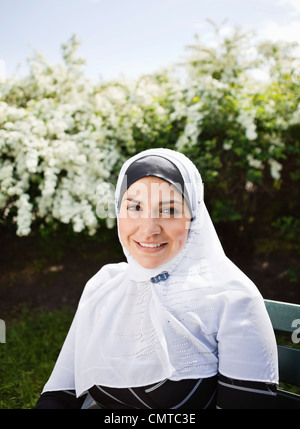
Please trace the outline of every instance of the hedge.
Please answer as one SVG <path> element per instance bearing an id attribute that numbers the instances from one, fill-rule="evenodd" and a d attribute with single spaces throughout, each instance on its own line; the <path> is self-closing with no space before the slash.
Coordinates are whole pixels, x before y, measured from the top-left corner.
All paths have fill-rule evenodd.
<path id="1" fill-rule="evenodd" d="M 150 147 L 169 147 L 183 152 L 192 159 L 201 172 L 205 185 L 205 197 L 215 224 L 226 224 L 233 235 L 233 244 L 239 234 L 245 236 L 245 242 L 265 250 L 286 247 L 288 251 L 298 249 L 299 223 L 299 200 L 298 195 L 300 172 L 299 163 L 300 107 L 299 103 L 300 67 L 295 55 L 296 44 L 264 42 L 257 43 L 251 35 L 235 30 L 228 37 L 218 39 L 216 47 L 204 46 L 198 38 L 187 50 L 186 58 L 181 63 L 151 74 L 128 80 L 91 82 L 86 76 L 84 60 L 77 56 L 79 41 L 75 35 L 62 46 L 62 63 L 52 65 L 38 51 L 29 59 L 30 71 L 27 77 L 17 79 L 11 78 L 0 84 L 0 222 L 6 229 L 13 225 L 17 235 L 26 236 L 36 229 L 54 229 L 61 224 L 72 225 L 74 232 L 85 231 L 93 236 L 100 227 L 112 228 L 115 224 L 113 209 L 113 194 L 118 172 L 124 160 L 137 152 Z M 257 78 L 263 71 L 265 79 Z"/>

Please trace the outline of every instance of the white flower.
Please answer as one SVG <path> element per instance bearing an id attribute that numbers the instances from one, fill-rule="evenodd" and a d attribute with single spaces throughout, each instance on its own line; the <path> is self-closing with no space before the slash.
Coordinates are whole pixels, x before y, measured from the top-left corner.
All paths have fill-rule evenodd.
<path id="1" fill-rule="evenodd" d="M 225 141 L 223 144 L 223 149 L 227 151 L 232 149 L 233 143 L 232 141 Z"/>
<path id="2" fill-rule="evenodd" d="M 38 152 L 34 149 L 29 149 L 25 156 L 25 164 L 29 172 L 34 173 L 37 171 L 38 160 L 39 156 Z"/>
<path id="3" fill-rule="evenodd" d="M 246 129 L 246 135 L 247 139 L 251 141 L 256 139 L 258 135 L 257 135 L 256 131 L 256 127 L 254 123 L 250 124 L 249 124 Z"/>
<path id="4" fill-rule="evenodd" d="M 30 198 L 28 194 L 22 194 L 19 199 L 16 203 L 16 207 L 18 208 L 17 219 L 17 235 L 21 236 L 25 236 L 29 234 L 31 229 L 32 215 L 32 205 L 33 204 L 29 203 L 29 198 Z"/>
<path id="5" fill-rule="evenodd" d="M 263 164 L 261 160 L 256 159 L 250 154 L 248 154 L 247 157 L 248 162 L 250 166 L 256 169 L 263 169 Z"/>
<path id="6" fill-rule="evenodd" d="M 273 179 L 275 180 L 279 180 L 281 176 L 282 164 L 281 164 L 277 161 L 274 159 L 272 158 L 268 161 L 270 165 L 270 173 Z"/>
<path id="7" fill-rule="evenodd" d="M 255 115 L 255 111 L 245 110 L 242 109 L 239 114 L 238 118 L 237 119 L 238 123 L 245 129 L 245 134 L 248 140 L 252 141 L 256 139 L 257 137 L 256 126 L 254 122 Z"/>
<path id="8" fill-rule="evenodd" d="M 81 216 L 80 215 L 76 215 L 76 216 L 72 218 L 73 228 L 75 232 L 80 232 L 84 230 L 85 226 L 84 222 Z"/>

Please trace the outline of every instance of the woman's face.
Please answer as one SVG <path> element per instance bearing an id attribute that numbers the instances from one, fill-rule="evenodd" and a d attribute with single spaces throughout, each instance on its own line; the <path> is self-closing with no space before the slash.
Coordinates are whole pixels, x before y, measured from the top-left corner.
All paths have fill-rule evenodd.
<path id="1" fill-rule="evenodd" d="M 123 196 L 120 208 L 119 225 L 119 232 L 122 243 L 126 249 L 135 259 L 139 264 L 145 268 L 155 268 L 169 261 L 177 255 L 183 248 L 186 242 L 188 236 L 190 224 L 190 212 L 181 194 L 167 182 L 161 179 L 154 177 L 145 177 L 133 183 L 128 189 Z"/>

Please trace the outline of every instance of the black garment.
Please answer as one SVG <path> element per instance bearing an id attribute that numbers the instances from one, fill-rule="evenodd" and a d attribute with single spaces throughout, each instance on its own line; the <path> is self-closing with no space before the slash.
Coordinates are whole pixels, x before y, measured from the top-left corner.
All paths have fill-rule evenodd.
<path id="1" fill-rule="evenodd" d="M 215 401 L 217 386 L 217 376 L 204 379 L 190 379 L 178 381 L 173 381 L 167 380 L 147 386 L 127 389 L 129 388 L 120 389 L 98 386 L 94 386 L 89 392 L 94 399 L 102 408 L 109 409 L 179 409 L 196 409 L 215 408 Z"/>
<path id="2" fill-rule="evenodd" d="M 251 381 L 243 381 L 231 379 L 220 374 L 218 382 L 218 389 L 217 408 L 224 409 L 272 409 L 276 408 L 276 401 L 277 393 L 276 395 L 277 386 L 274 384 Z"/>
<path id="3" fill-rule="evenodd" d="M 262 382 L 241 381 L 232 379 L 220 375 L 205 379 L 173 381 L 167 380 L 149 386 L 129 389 L 121 389 L 98 386 L 92 387 L 89 391 L 94 400 L 98 403 L 101 408 L 108 409 L 198 409 L 212 408 L 233 409 L 269 409 L 276 408 L 276 386 Z M 51 409 L 66 408 L 73 409 L 82 407 L 85 397 L 76 398 L 75 392 L 67 391 L 60 391 L 58 392 L 46 392 L 40 396 L 36 408 L 39 409 Z"/>
<path id="4" fill-rule="evenodd" d="M 38 400 L 35 408 L 38 409 L 80 409 L 82 406 L 85 399 L 86 395 L 79 398 L 76 397 L 75 391 L 69 390 L 61 391 L 46 392 L 41 395 Z"/>

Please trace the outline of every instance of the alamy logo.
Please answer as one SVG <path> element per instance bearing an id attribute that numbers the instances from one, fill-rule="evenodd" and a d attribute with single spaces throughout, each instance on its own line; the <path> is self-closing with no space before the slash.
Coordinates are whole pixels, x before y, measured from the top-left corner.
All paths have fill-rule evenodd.
<path id="1" fill-rule="evenodd" d="M 300 343 L 300 319 L 295 319 L 292 323 L 291 327 L 296 328 L 294 332 L 293 330 L 292 336 L 291 338 L 293 343 L 296 344 Z"/>
<path id="2" fill-rule="evenodd" d="M 0 319 L 0 343 L 5 343 L 6 341 L 6 325 L 4 321 Z"/>

